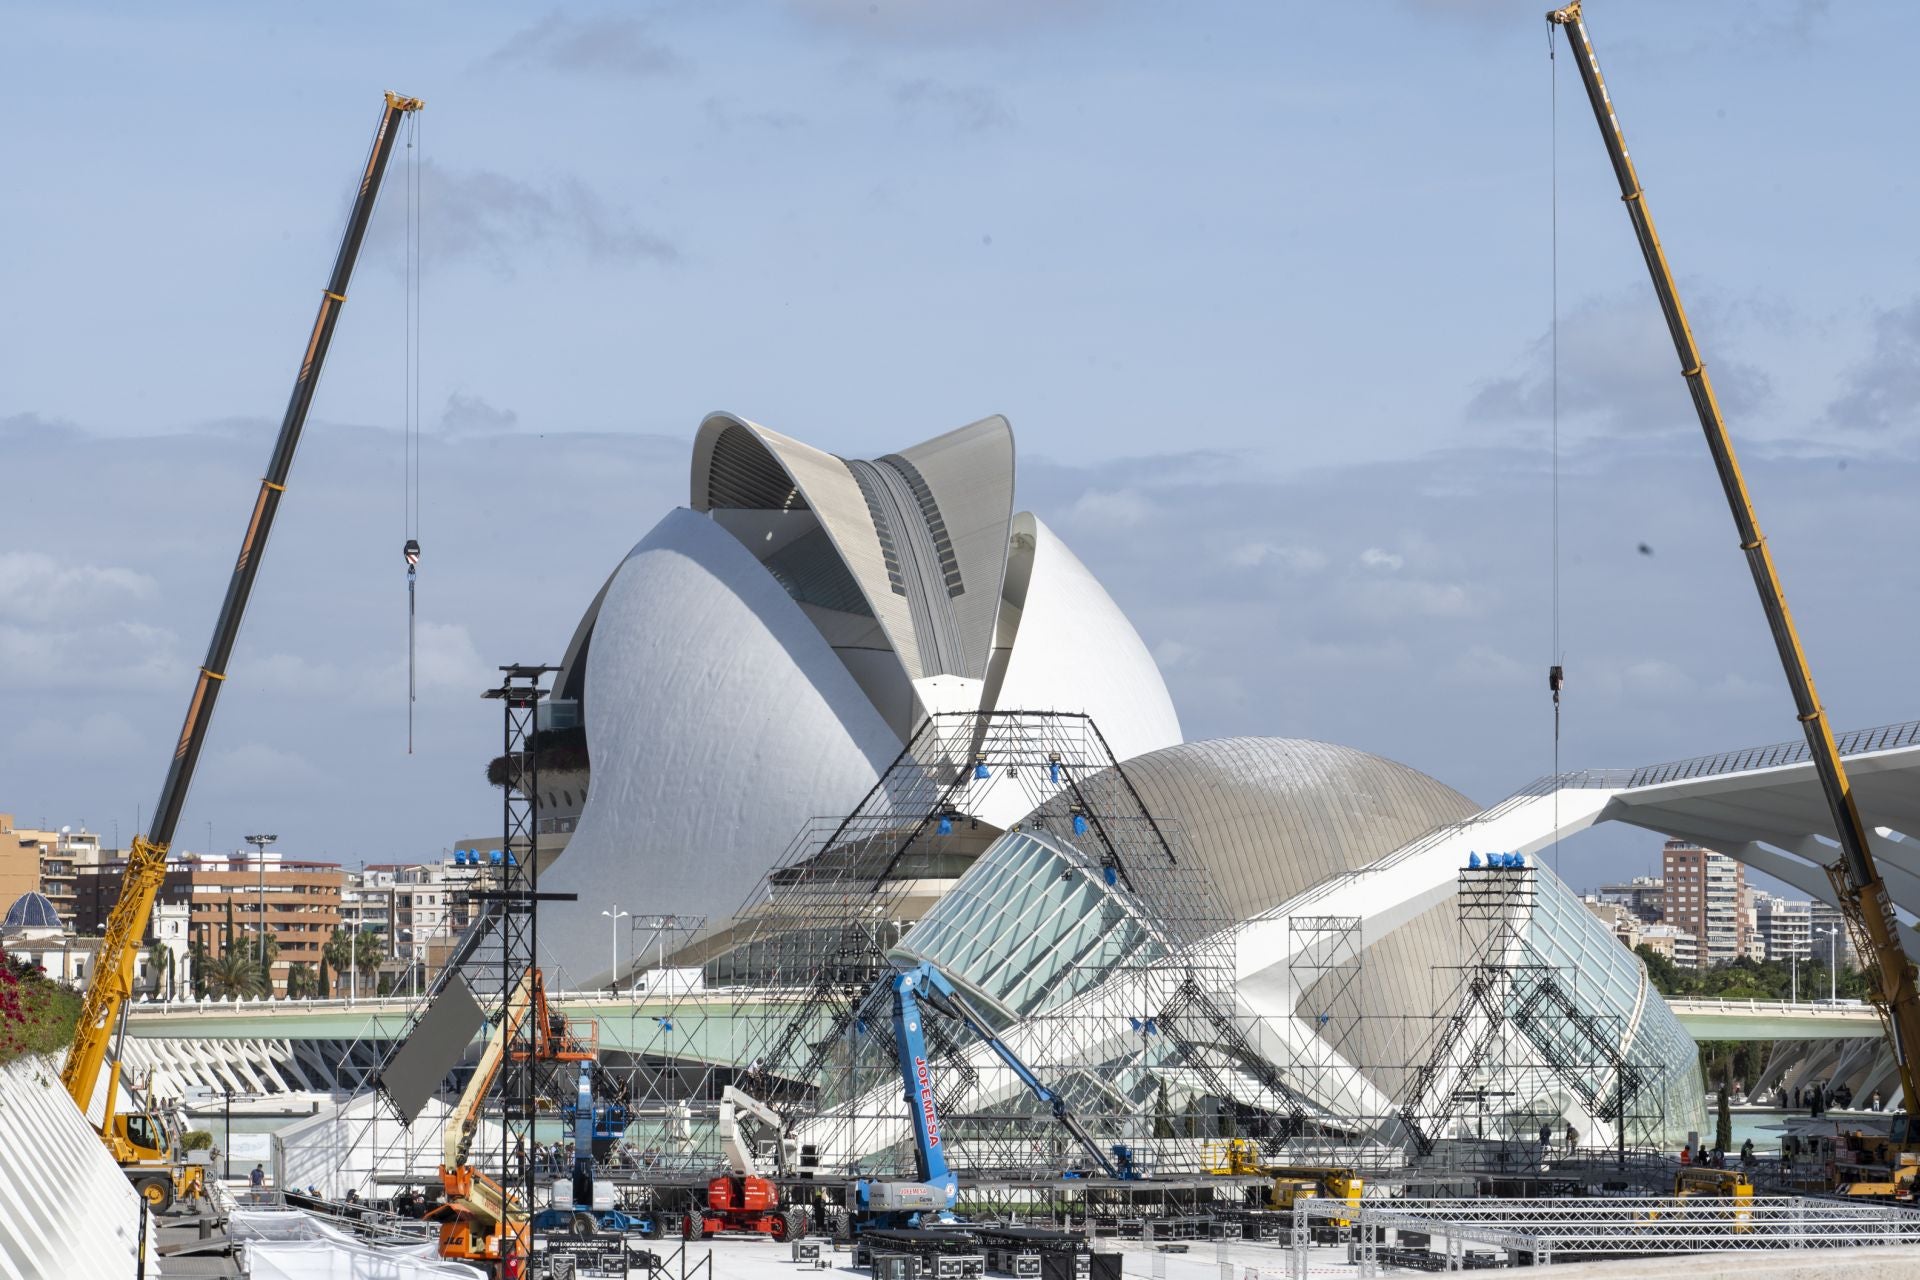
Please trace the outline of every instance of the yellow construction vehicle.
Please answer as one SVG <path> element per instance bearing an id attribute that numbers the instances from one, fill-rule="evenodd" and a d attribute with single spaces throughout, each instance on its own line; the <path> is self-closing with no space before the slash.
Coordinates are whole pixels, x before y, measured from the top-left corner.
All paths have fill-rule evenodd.
<path id="1" fill-rule="evenodd" d="M 1263 1165 L 1258 1172 L 1272 1180 L 1269 1190 L 1267 1208 L 1290 1211 L 1297 1199 L 1309 1197 L 1346 1202 L 1357 1214 L 1364 1189 L 1364 1179 L 1351 1167 Z M 1350 1227 L 1352 1219 L 1342 1217 L 1329 1220 L 1336 1227 Z"/>
<path id="2" fill-rule="evenodd" d="M 1731 1201 L 1733 1212 L 1732 1230 L 1739 1232 L 1750 1231 L 1752 1223 L 1752 1203 L 1755 1191 L 1749 1175 L 1741 1170 L 1695 1166 L 1680 1169 L 1676 1175 L 1673 1194 L 1676 1199 L 1707 1198 Z M 1658 1219 L 1661 1211 L 1655 1210 L 1648 1213 L 1648 1219 Z"/>
<path id="3" fill-rule="evenodd" d="M 1890 1147 L 1897 1152 L 1920 1149 L 1909 1127 L 1920 1114 L 1920 1083 L 1913 1054 L 1920 1053 L 1920 978 L 1899 937 L 1893 899 L 1876 866 L 1870 838 L 1818 695 L 1769 550 L 1762 534 L 1702 354 L 1692 332 L 1626 145 L 1615 103 L 1602 78 L 1579 0 L 1547 13 L 1548 23 L 1564 32 L 1598 126 L 1672 340 L 1773 638 L 1840 846 L 1840 858 L 1825 870 L 1858 952 L 1869 961 L 1875 980 L 1873 995 L 1900 1079 L 1905 1115 L 1893 1117 Z"/>
<path id="4" fill-rule="evenodd" d="M 151 911 L 166 874 L 168 849 L 211 723 L 212 713 L 260 563 L 346 291 L 402 117 L 424 104 L 389 92 L 347 226 L 244 538 L 150 827 L 132 840 L 119 896 L 108 918 L 61 1076 L 63 1086 L 84 1115 L 91 1116 L 103 1066 L 112 1058 L 98 1129 L 105 1144 L 155 1209 L 201 1190 L 201 1170 L 182 1161 L 172 1127 L 145 1109 L 124 1114 L 119 1111 L 120 1055 L 114 1048 L 124 1035 L 124 1017 Z"/>
<path id="5" fill-rule="evenodd" d="M 1344 1200 L 1357 1211 L 1364 1191 L 1364 1179 L 1351 1167 L 1311 1165 L 1273 1165 L 1265 1162 L 1256 1142 L 1250 1139 L 1236 1138 L 1210 1141 L 1203 1144 L 1201 1165 L 1204 1172 L 1220 1176 L 1263 1177 L 1271 1180 L 1266 1199 L 1266 1208 L 1291 1210 L 1296 1200 L 1308 1197 Z M 1335 1226 L 1350 1226 L 1350 1219 L 1336 1219 Z"/>

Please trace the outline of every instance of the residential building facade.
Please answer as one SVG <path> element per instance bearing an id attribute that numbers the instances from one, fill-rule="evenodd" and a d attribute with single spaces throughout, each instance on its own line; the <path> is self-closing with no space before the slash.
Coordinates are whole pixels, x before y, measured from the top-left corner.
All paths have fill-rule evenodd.
<path id="1" fill-rule="evenodd" d="M 1686 841 L 1670 840 L 1663 847 L 1663 913 L 1665 922 L 1693 935 L 1699 942 L 1700 963 L 1704 968 L 1729 963 L 1747 953 L 1748 923 L 1743 907 L 1746 894 L 1744 867 L 1731 858 Z"/>

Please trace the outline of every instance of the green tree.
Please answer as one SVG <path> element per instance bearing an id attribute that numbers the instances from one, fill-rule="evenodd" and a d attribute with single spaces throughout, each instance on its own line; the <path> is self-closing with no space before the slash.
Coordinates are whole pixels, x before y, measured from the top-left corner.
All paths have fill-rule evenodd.
<path id="1" fill-rule="evenodd" d="M 1159 1083 L 1156 1099 L 1152 1135 L 1156 1139 L 1173 1139 L 1176 1135 L 1171 1116 L 1170 1099 L 1166 1082 L 1163 1078 Z"/>
<path id="2" fill-rule="evenodd" d="M 355 947 L 354 935 L 344 927 L 336 927 L 323 949 L 322 960 L 335 973 L 344 976 L 353 967 Z"/>
<path id="3" fill-rule="evenodd" d="M 1728 1085 L 1723 1077 L 1718 1095 L 1715 1145 L 1717 1149 L 1724 1152 L 1732 1149 L 1732 1123 Z"/>
<path id="4" fill-rule="evenodd" d="M 205 978 L 205 971 L 210 959 L 210 952 L 197 940 L 189 945 L 189 957 L 193 994 L 196 999 L 204 999 L 208 995 Z"/>
<path id="5" fill-rule="evenodd" d="M 356 935 L 354 946 L 354 963 L 360 974 L 360 985 L 363 991 L 372 991 L 376 989 L 376 978 L 380 967 L 386 960 L 386 951 L 380 936 L 370 931 L 362 931 Z"/>
<path id="6" fill-rule="evenodd" d="M 241 950 L 234 950 L 213 958 L 204 970 L 207 991 L 215 998 L 242 997 L 256 997 L 264 993 L 265 987 L 259 967 L 252 956 Z"/>
<path id="7" fill-rule="evenodd" d="M 317 977 L 311 965 L 304 962 L 293 962 L 289 964 L 286 979 L 286 994 L 289 999 L 305 999 L 314 995 L 317 987 Z"/>
<path id="8" fill-rule="evenodd" d="M 158 998 L 165 998 L 168 993 L 169 979 L 172 971 L 173 953 L 162 941 L 156 939 L 148 944 L 144 952 L 151 992 Z"/>

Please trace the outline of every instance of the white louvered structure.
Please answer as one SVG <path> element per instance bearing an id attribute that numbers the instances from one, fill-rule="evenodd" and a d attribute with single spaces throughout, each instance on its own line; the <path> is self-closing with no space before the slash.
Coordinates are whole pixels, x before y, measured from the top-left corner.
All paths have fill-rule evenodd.
<path id="1" fill-rule="evenodd" d="M 57 1065 L 52 1058 L 27 1058 L 0 1067 L 0 1280 L 77 1280 L 81 1277 L 133 1276 L 135 1270 L 140 1216 L 139 1197 L 61 1086 Z M 148 1274 L 160 1274 L 149 1246 Z"/>

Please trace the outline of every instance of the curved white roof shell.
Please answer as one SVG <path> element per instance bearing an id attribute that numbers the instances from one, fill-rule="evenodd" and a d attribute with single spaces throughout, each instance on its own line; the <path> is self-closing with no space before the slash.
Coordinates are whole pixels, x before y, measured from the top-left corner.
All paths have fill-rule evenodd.
<path id="1" fill-rule="evenodd" d="M 542 879 L 543 889 L 581 894 L 579 904 L 554 904 L 542 946 L 578 986 L 609 970 L 608 932 L 597 914 L 606 903 L 717 919 L 731 911 L 813 813 L 851 810 L 900 750 L 898 741 L 798 606 L 733 537 L 709 520 L 679 509 L 669 514 L 626 558 L 604 595 L 587 660 L 586 728 L 594 762 L 590 794 L 568 847 Z"/>
<path id="2" fill-rule="evenodd" d="M 689 508 L 670 513 L 615 570 L 580 620 L 554 684 L 555 701 L 578 703 L 592 769 L 573 833 L 542 883 L 582 894 L 580 906 L 554 905 L 542 945 L 576 983 L 604 981 L 610 950 L 598 903 L 632 901 L 647 913 L 725 919 L 810 820 L 850 813 L 930 712 L 1043 708 L 1091 715 L 1118 759 L 1180 742 L 1179 720 L 1151 654 L 1123 613 L 1068 547 L 1033 515 L 1013 512 L 1014 441 L 1006 419 L 993 416 L 870 461 L 843 459 L 732 414 L 712 414 L 702 424 L 693 447 Z M 1029 802 L 1003 788 L 1008 811 L 973 815 L 997 828 L 1021 816 Z"/>

